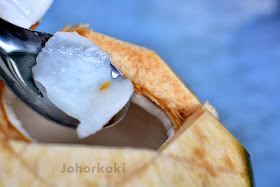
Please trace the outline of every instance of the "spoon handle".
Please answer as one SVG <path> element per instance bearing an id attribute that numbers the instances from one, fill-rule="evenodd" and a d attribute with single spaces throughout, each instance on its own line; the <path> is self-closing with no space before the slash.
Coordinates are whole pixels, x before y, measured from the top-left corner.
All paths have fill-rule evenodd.
<path id="1" fill-rule="evenodd" d="M 22 28 L 12 24 L 0 18 L 0 48 L 7 53 L 18 52 L 22 52 L 38 54 L 44 45 L 47 40 L 53 35 L 45 33 L 44 33 L 31 30 Z"/>

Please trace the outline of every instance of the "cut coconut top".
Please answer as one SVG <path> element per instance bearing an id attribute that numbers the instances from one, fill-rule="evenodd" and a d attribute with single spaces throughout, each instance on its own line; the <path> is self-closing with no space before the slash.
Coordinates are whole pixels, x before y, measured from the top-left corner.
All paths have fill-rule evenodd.
<path id="1" fill-rule="evenodd" d="M 74 144 L 79 144 L 122 147 L 139 147 L 157 150 L 174 135 L 174 128 L 171 121 L 166 114 L 164 110 L 161 109 L 155 104 L 144 96 L 134 93 L 131 99 L 131 103 L 127 113 L 123 119 L 116 125 L 109 128 L 105 128 L 97 133 L 86 138 L 80 139 L 74 129 L 58 125 L 54 122 L 43 117 L 34 111 L 32 110 L 21 101 L 6 87 L 2 91 L 2 97 L 0 100 L 0 105 L 2 100 L 2 102 L 7 118 L 10 122 L 24 137 L 30 141 L 39 143 Z"/>
<path id="2" fill-rule="evenodd" d="M 80 121 L 77 131 L 80 138 L 86 137 L 102 129 L 103 126 L 109 122 L 109 120 L 123 108 L 129 100 L 133 92 L 133 86 L 131 81 L 122 77 L 112 78 L 110 59 L 110 55 L 103 51 L 95 44 L 87 38 L 83 37 L 76 33 L 56 32 L 48 41 L 37 57 L 37 63 L 32 69 L 35 82 L 39 89 L 59 108 L 69 115 L 72 116 Z"/>
<path id="3" fill-rule="evenodd" d="M 0 3 L 0 17 L 12 23 L 21 27 L 28 28 L 29 28 L 40 20 L 44 15 L 52 4 L 53 0 L 42 0 L 38 1 L 32 0 L 1 0 Z"/>

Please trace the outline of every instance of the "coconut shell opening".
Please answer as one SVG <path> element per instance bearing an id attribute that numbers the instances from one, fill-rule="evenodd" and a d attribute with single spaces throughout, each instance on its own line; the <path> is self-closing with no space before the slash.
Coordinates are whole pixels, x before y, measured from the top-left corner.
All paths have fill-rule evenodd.
<path id="1" fill-rule="evenodd" d="M 51 121 L 46 119 L 27 107 L 26 105 L 13 95 L 9 89 L 5 88 L 3 93 L 2 100 L 8 117 L 11 123 L 25 135 L 34 141 L 42 143 L 83 144 L 91 145 L 110 146 L 121 147 L 125 146 L 132 147 L 136 147 L 154 149 L 159 149 L 164 142 L 173 135 L 172 130 L 173 130 L 171 121 L 163 111 L 149 100 L 143 96 L 136 94 L 133 95 L 132 102 L 127 114 L 121 122 L 114 126 L 109 128 L 106 128 L 95 134 L 83 139 L 79 138 L 75 129 L 64 127 Z"/>

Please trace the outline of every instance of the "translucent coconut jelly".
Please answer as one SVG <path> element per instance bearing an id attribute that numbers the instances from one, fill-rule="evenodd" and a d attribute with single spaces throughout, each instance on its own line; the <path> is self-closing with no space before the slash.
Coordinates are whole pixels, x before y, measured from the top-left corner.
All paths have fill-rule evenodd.
<path id="1" fill-rule="evenodd" d="M 46 92 L 42 92 L 46 96 L 59 108 L 69 115 L 81 121 L 76 131 L 81 139 L 102 129 L 103 126 L 108 123 L 110 119 L 124 107 L 129 100 L 133 92 L 133 85 L 129 79 L 124 79 L 120 77 L 116 78 L 112 78 L 111 74 L 110 55 L 103 51 L 95 44 L 90 40 L 76 33 L 60 32 L 56 32 L 48 41 L 37 57 L 37 63 L 32 70 L 35 83 L 39 88 L 43 86 Z"/>

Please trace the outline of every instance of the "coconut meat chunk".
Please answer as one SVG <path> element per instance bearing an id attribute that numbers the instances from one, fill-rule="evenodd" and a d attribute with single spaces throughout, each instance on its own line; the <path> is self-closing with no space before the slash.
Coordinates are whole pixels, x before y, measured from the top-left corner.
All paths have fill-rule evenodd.
<path id="1" fill-rule="evenodd" d="M 80 121 L 77 131 L 79 137 L 84 138 L 102 129 L 103 126 L 108 123 L 110 119 L 124 107 L 129 100 L 134 90 L 132 83 L 129 79 L 123 79 L 122 77 L 112 78 L 110 60 L 110 55 L 103 51 L 95 44 L 87 38 L 83 37 L 76 33 L 56 32 L 48 41 L 37 57 L 37 63 L 32 70 L 35 83 L 40 89 L 44 96 L 46 96 L 59 108 L 69 115 L 72 116 Z"/>
<path id="2" fill-rule="evenodd" d="M 44 15 L 50 7 L 53 1 L 54 0 L 42 0 L 38 1 L 32 0 L 1 0 L 0 3 L 0 17 L 18 26 L 26 28 L 29 28 L 40 20 Z"/>

